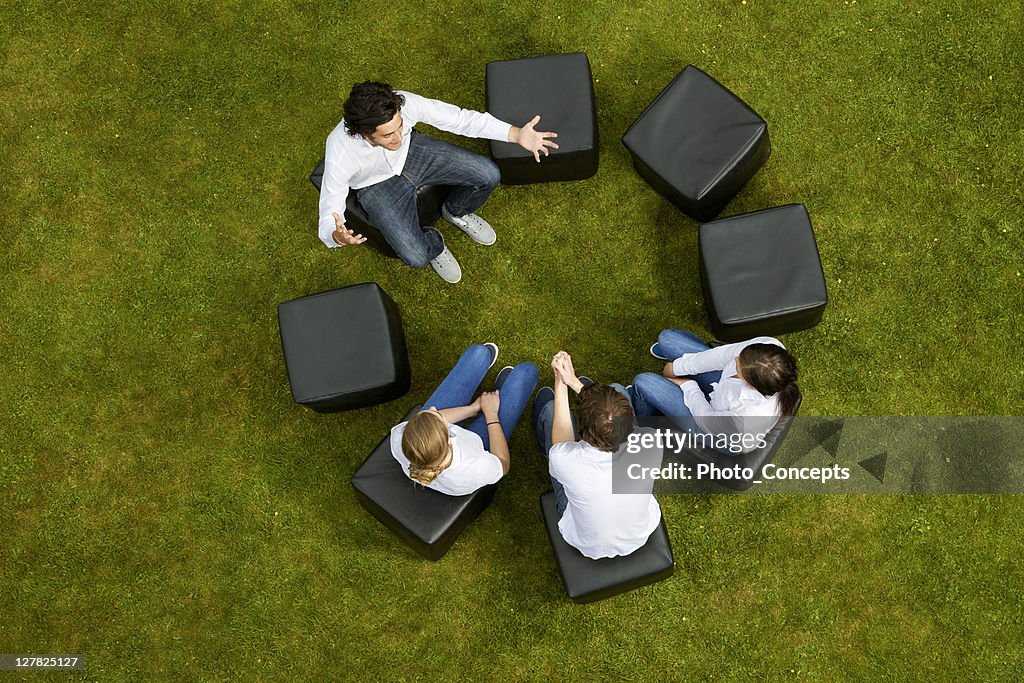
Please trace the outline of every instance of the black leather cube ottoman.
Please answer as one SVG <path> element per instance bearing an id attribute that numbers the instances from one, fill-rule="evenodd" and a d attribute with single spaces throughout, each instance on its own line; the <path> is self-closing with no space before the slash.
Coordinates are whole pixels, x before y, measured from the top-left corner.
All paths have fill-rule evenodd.
<path id="1" fill-rule="evenodd" d="M 623 143 L 632 156 L 636 170 L 652 187 L 694 220 L 701 222 L 711 220 L 720 213 L 765 162 L 771 153 L 766 122 L 745 103 L 697 67 L 689 65 L 655 99 L 625 133 Z"/>
<path id="2" fill-rule="evenodd" d="M 371 244 L 383 254 L 390 257 L 397 258 L 396 254 L 380 232 L 372 223 L 358 201 L 355 190 L 350 190 L 346 202 L 346 209 L 343 218 L 347 228 L 366 237 L 367 243 Z M 441 217 L 441 208 L 451 191 L 451 185 L 427 185 L 417 187 L 417 207 L 421 226 L 433 226 Z M 325 159 L 321 160 L 308 178 L 319 193 L 322 183 L 322 178 L 324 173 Z"/>
<path id="3" fill-rule="evenodd" d="M 398 398 L 410 390 L 411 376 L 403 328 L 397 305 L 375 282 L 356 285 L 299 298 L 278 305 L 278 317 L 284 356 L 293 397 L 296 402 L 321 412 L 330 412 L 369 406 Z"/>
<path id="4" fill-rule="evenodd" d="M 646 544 L 629 555 L 611 558 L 593 559 L 587 558 L 564 540 L 558 528 L 559 517 L 555 505 L 554 491 L 541 494 L 540 503 L 548 535 L 569 597 L 576 603 L 586 603 L 600 600 L 669 578 L 674 573 L 674 560 L 664 518 L 650 536 Z"/>
<path id="5" fill-rule="evenodd" d="M 426 559 L 436 561 L 443 557 L 461 533 L 492 502 L 497 484 L 488 485 L 471 494 L 463 496 L 450 496 L 424 487 L 409 479 L 391 453 L 389 433 L 378 445 L 353 475 L 351 482 L 360 503 L 380 522 Z M 417 406 L 404 417 L 403 421 L 408 419 L 421 408 Z"/>
<path id="6" fill-rule="evenodd" d="M 490 62 L 486 68 L 486 91 L 487 111 L 499 119 L 520 127 L 536 115 L 542 116 L 536 130 L 557 133 L 558 149 L 549 149 L 549 155 L 538 164 L 530 153 L 517 144 L 490 141 L 491 156 L 500 169 L 502 184 L 510 185 L 586 179 L 597 173 L 599 159 L 598 138 L 594 90 L 589 60 L 583 52 Z"/>
<path id="7" fill-rule="evenodd" d="M 807 329 L 819 323 L 827 303 L 827 294 L 823 270 L 810 220 L 804 205 L 792 204 L 722 219 L 700 226 L 698 240 L 701 279 L 710 326 L 717 338 L 725 342 L 739 341 L 762 335 L 770 336 Z"/>

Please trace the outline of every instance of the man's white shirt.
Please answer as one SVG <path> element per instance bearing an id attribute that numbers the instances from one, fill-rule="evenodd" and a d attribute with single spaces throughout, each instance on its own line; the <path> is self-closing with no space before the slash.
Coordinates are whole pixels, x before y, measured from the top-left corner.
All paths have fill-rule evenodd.
<path id="1" fill-rule="evenodd" d="M 562 537 L 585 556 L 594 559 L 627 555 L 644 545 L 661 520 L 661 511 L 657 500 L 651 491 L 653 480 L 649 480 L 649 487 L 646 493 L 629 494 L 613 493 L 613 459 L 624 455 L 599 450 L 585 441 L 557 443 L 551 447 L 548 458 L 550 474 L 562 484 L 568 503 L 558 525 Z"/>

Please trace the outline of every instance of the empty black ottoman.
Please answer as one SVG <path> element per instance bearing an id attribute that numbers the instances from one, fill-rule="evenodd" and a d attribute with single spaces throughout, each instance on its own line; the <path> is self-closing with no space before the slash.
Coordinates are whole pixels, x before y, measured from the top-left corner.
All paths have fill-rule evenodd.
<path id="1" fill-rule="evenodd" d="M 663 518 L 658 527 L 651 535 L 646 544 L 629 555 L 611 558 L 593 559 L 587 558 L 564 540 L 558 528 L 559 517 L 555 505 L 554 491 L 550 491 L 541 495 L 540 504 L 546 527 L 568 595 L 574 602 L 581 603 L 594 602 L 668 578 L 674 573 L 674 560 L 669 539 Z"/>
<path id="2" fill-rule="evenodd" d="M 765 121 L 745 103 L 697 67 L 690 65 L 685 68 L 658 96 L 624 134 L 623 143 L 631 154 L 637 172 L 657 191 L 696 221 L 711 221 L 754 175 L 770 156 L 770 142 Z"/>
<path id="3" fill-rule="evenodd" d="M 827 303 L 827 292 L 821 263 L 809 216 L 803 204 L 792 204 L 722 219 L 700 226 L 698 241 L 701 280 L 710 326 L 717 338 L 723 341 L 739 341 L 762 335 L 776 335 L 810 328 L 820 322 Z"/>
<path id="4" fill-rule="evenodd" d="M 589 60 L 583 52 L 490 62 L 486 68 L 486 96 L 488 112 L 502 120 L 520 127 L 539 114 L 538 130 L 557 133 L 558 149 L 549 149 L 549 155 L 538 164 L 530 153 L 517 144 L 490 141 L 491 157 L 500 168 L 502 184 L 510 185 L 586 179 L 594 175 L 599 167 L 598 132 L 593 84 Z"/>
<path id="5" fill-rule="evenodd" d="M 424 487 L 409 479 L 391 453 L 389 433 L 378 445 L 353 475 L 351 483 L 361 504 L 379 521 L 392 531 L 424 558 L 436 561 L 445 555 L 461 532 L 491 503 L 497 486 L 493 483 L 465 496 L 449 496 Z M 408 419 L 421 408 L 417 406 L 404 417 L 403 421 Z"/>
<path id="6" fill-rule="evenodd" d="M 357 197 L 357 190 L 350 190 L 347 198 L 344 219 L 347 228 L 366 237 L 367 243 L 371 244 L 383 254 L 390 257 L 397 258 L 396 254 L 376 227 L 372 225 L 369 218 L 359 203 Z M 421 226 L 432 226 L 441 218 L 441 208 L 452 188 L 446 185 L 428 185 L 417 187 L 417 207 Z M 310 181 L 319 193 L 322 183 L 325 162 L 322 158 L 309 177 Z"/>
<path id="7" fill-rule="evenodd" d="M 402 323 L 396 303 L 375 283 L 365 283 L 287 301 L 278 305 L 278 318 L 284 355 L 293 397 L 296 402 L 321 412 L 328 412 L 357 408 L 389 401 L 404 395 L 410 387 L 411 377 Z"/>

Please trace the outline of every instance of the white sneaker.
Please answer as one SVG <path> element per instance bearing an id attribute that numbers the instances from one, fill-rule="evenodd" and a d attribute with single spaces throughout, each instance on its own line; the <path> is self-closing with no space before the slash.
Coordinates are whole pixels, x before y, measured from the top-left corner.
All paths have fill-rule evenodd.
<path id="1" fill-rule="evenodd" d="M 658 344 L 656 341 L 650 348 L 650 355 L 657 359 L 667 361 L 674 360 L 661 355 L 657 350 Z"/>
<path id="2" fill-rule="evenodd" d="M 496 233 L 489 223 L 472 212 L 460 217 L 452 216 L 448 211 L 446 206 L 442 205 L 442 217 L 448 222 L 454 225 L 464 232 L 466 235 L 476 242 L 483 245 L 493 245 L 496 241 Z"/>
<path id="3" fill-rule="evenodd" d="M 430 261 L 433 270 L 448 283 L 458 283 L 462 277 L 462 271 L 460 265 L 446 246 L 439 255 Z"/>
<path id="4" fill-rule="evenodd" d="M 496 361 L 499 354 L 499 349 L 497 345 L 493 342 L 487 342 L 482 344 L 482 345 L 492 349 L 493 353 L 492 361 L 488 367 L 488 369 L 494 365 Z"/>

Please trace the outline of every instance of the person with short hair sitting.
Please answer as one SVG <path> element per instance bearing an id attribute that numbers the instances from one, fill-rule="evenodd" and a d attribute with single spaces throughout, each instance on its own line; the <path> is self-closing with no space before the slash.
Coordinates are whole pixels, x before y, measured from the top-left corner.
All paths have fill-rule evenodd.
<path id="1" fill-rule="evenodd" d="M 612 470 L 616 459 L 622 456 L 623 447 L 633 430 L 633 411 L 626 389 L 617 384 L 605 385 L 577 377 L 569 353 L 558 352 L 551 363 L 555 375 L 554 388 L 542 387 L 535 400 L 534 419 L 538 444 L 547 458 L 560 521 L 558 527 L 563 538 L 585 556 L 594 559 L 627 555 L 643 546 L 661 521 L 660 505 L 652 493 L 653 480 L 648 480 L 644 493 L 613 493 Z M 579 431 L 577 435 L 569 405 L 568 393 L 571 388 L 578 396 Z"/>
<path id="2" fill-rule="evenodd" d="M 498 347 L 493 342 L 469 347 L 440 385 L 424 404 L 427 408 L 391 429 L 391 451 L 408 477 L 424 486 L 448 495 L 467 495 L 484 486 L 498 482 L 510 469 L 510 456 L 507 443 L 537 383 L 538 371 L 536 364 L 525 362 L 513 367 L 507 366 L 498 373 L 493 390 L 470 401 L 498 354 Z M 466 420 L 472 420 L 464 427 L 459 425 Z"/>
<path id="3" fill-rule="evenodd" d="M 481 245 L 493 245 L 498 237 L 489 223 L 475 213 L 483 205 L 500 182 L 501 174 L 494 161 L 466 149 L 420 132 L 414 128 L 420 122 L 448 132 L 469 137 L 516 143 L 531 153 L 537 161 L 559 146 L 553 141 L 557 133 L 536 131 L 540 115 L 517 127 L 486 113 L 463 109 L 448 103 L 397 89 L 386 83 L 370 81 L 355 84 L 343 105 L 344 117 L 327 138 L 319 207 L 319 238 L 329 249 L 361 244 L 367 239 L 346 226 L 344 218 L 349 191 L 355 192 L 360 205 L 402 262 L 419 269 L 429 264 L 447 283 L 460 282 L 462 269 L 435 227 L 420 225 L 416 202 L 417 188 L 427 185 L 449 185 L 454 187 L 442 206 L 442 217 Z"/>

